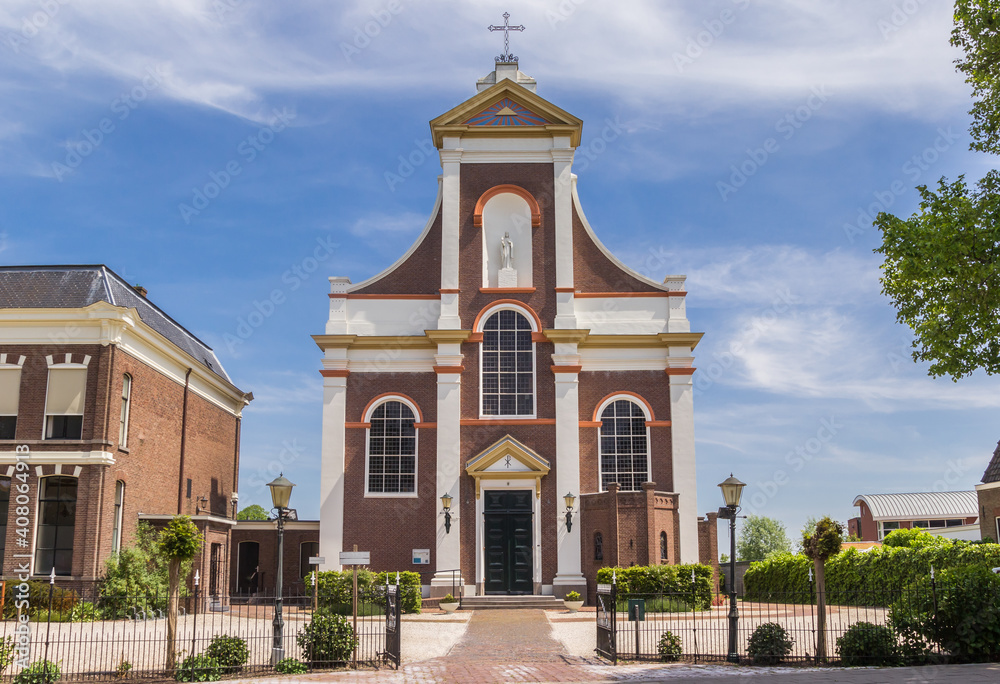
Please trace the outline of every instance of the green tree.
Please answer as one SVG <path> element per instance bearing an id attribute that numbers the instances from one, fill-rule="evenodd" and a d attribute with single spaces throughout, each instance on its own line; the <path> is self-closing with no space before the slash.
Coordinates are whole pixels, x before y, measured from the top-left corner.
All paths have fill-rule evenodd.
<path id="1" fill-rule="evenodd" d="M 954 10 L 954 25 L 950 43 L 964 52 L 964 56 L 956 61 L 956 66 L 966 77 L 966 83 L 972 87 L 975 100 L 970 113 L 974 119 L 969 129 L 973 139 L 972 149 L 995 154 L 1000 153 L 1000 54 L 1000 2 L 996 0 L 957 0 Z"/>
<path id="2" fill-rule="evenodd" d="M 176 662 L 176 627 L 178 608 L 178 599 L 182 564 L 191 559 L 200 551 L 203 539 L 201 535 L 189 516 L 181 515 L 174 517 L 160 533 L 158 544 L 159 551 L 168 561 L 168 610 L 167 633 L 167 670 L 173 672 Z"/>
<path id="3" fill-rule="evenodd" d="M 841 524 L 828 517 L 824 517 L 817 522 L 813 530 L 804 532 L 802 538 L 802 545 L 803 553 L 814 562 L 817 599 L 817 613 L 816 654 L 817 662 L 824 662 L 826 658 L 826 607 L 825 584 L 825 562 L 839 552 L 842 544 L 843 530 Z"/>
<path id="4" fill-rule="evenodd" d="M 251 504 L 240 511 L 237 515 L 237 520 L 242 521 L 266 521 L 270 519 L 268 512 L 261 506 L 257 504 Z"/>
<path id="5" fill-rule="evenodd" d="M 741 532 L 737 541 L 737 559 L 744 561 L 762 560 L 772 555 L 791 552 L 791 544 L 788 538 L 785 527 L 781 522 L 775 519 L 756 515 L 749 515 L 742 526 Z"/>

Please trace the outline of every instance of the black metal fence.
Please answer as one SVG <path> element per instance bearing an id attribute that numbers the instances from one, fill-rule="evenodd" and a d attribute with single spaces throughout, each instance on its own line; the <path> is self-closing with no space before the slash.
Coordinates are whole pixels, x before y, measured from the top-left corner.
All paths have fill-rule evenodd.
<path id="1" fill-rule="evenodd" d="M 54 593 L 51 604 L 43 591 L 22 613 L 28 616 L 27 624 L 20 622 L 15 603 L 8 594 L 0 627 L 0 651 L 12 654 L 13 661 L 1 674 L 8 680 L 23 670 L 26 663 L 55 662 L 63 679 L 76 680 L 167 676 L 173 669 L 168 658 L 167 595 L 115 596 L 101 594 L 96 586 L 87 589 Z M 400 666 L 400 615 L 398 588 L 379 586 L 359 594 L 356 619 L 351 605 L 315 610 L 313 594 L 283 596 L 281 650 L 276 654 L 299 662 L 291 665 L 303 671 L 360 665 L 367 667 Z M 215 670 L 224 675 L 275 673 L 275 597 L 267 594 L 223 596 L 194 593 L 180 598 L 175 638 L 175 665 Z M 235 664 L 215 663 L 199 657 L 227 651 L 221 637 L 237 637 L 245 643 L 246 662 Z M 26 655 L 17 650 L 20 645 L 26 647 Z"/>
<path id="2" fill-rule="evenodd" d="M 883 587 L 840 595 L 839 605 L 825 605 L 825 620 L 820 620 L 816 591 L 771 593 L 764 600 L 738 600 L 737 655 L 743 663 L 816 662 L 821 637 L 826 646 L 824 661 L 853 665 L 891 665 L 941 662 L 1000 661 L 1000 640 L 993 636 L 1000 628 L 1000 591 L 991 596 L 978 595 L 979 587 L 943 586 L 932 581 L 926 586 L 891 589 Z M 596 653 L 611 661 L 725 661 L 728 655 L 730 620 L 728 595 L 714 595 L 711 607 L 695 604 L 690 593 L 618 593 L 616 584 L 597 585 Z M 778 647 L 781 658 L 768 658 L 767 644 L 784 640 L 785 648 Z M 982 611 L 973 607 L 980 603 L 988 607 Z M 975 594 L 970 605 L 965 597 Z"/>

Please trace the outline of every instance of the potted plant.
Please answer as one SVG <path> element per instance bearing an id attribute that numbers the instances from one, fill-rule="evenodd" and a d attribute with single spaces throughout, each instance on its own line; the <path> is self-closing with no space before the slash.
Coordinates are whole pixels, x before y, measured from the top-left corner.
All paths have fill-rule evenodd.
<path id="1" fill-rule="evenodd" d="M 448 592 L 440 601 L 439 605 L 441 609 L 448 613 L 452 613 L 456 611 L 459 605 L 458 601 Z"/>
<path id="2" fill-rule="evenodd" d="M 570 612 L 575 613 L 581 608 L 584 602 L 580 594 L 575 591 L 569 591 L 564 598 L 564 605 Z"/>

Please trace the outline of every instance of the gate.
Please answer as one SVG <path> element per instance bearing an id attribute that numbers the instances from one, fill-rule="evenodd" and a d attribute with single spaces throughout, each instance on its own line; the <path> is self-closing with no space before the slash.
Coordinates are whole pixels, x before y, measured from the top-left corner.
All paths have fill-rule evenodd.
<path id="1" fill-rule="evenodd" d="M 401 605 L 398 585 L 388 585 L 386 589 L 386 613 L 385 660 L 392 663 L 398 670 L 400 665 L 401 643 L 400 631 L 401 623 Z"/>
<path id="2" fill-rule="evenodd" d="M 617 588 L 615 583 L 610 584 L 598 584 L 597 591 L 597 645 L 596 652 L 616 665 L 617 664 L 616 615 Z"/>

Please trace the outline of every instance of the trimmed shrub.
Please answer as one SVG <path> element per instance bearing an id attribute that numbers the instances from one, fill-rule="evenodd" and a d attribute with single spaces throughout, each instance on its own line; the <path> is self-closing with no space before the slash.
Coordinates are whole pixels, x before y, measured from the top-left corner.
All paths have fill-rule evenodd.
<path id="1" fill-rule="evenodd" d="M 913 584 L 902 598 L 892 605 L 889 613 L 890 623 L 903 642 L 903 655 L 919 660 L 928 657 L 936 645 L 954 661 L 977 662 L 1000 658 L 1000 576 L 983 567 L 963 567 L 940 571 L 933 590 L 930 577 L 924 577 Z"/>
<path id="2" fill-rule="evenodd" d="M 421 578 L 419 573 L 410 571 L 399 572 L 399 588 L 402 614 L 415 614 L 421 612 Z M 376 574 L 375 583 L 384 588 L 387 583 L 396 583 L 396 572 L 384 572 Z"/>
<path id="3" fill-rule="evenodd" d="M 205 654 L 199 654 L 186 657 L 183 662 L 178 665 L 175 674 L 176 680 L 182 682 L 191 682 L 216 681 L 220 679 L 220 673 L 221 669 L 218 662 L 213 658 Z"/>
<path id="4" fill-rule="evenodd" d="M 278 662 L 275 666 L 276 673 L 284 674 L 305 674 L 308 670 L 308 665 L 296 659 L 289 657 Z"/>
<path id="5" fill-rule="evenodd" d="M 8 636 L 0 640 L 0 675 L 17 659 L 16 644 L 12 636 Z"/>
<path id="6" fill-rule="evenodd" d="M 45 660 L 40 660 L 32 663 L 15 676 L 13 680 L 14 684 L 51 684 L 59 679 L 61 675 L 60 667 L 55 663 Z"/>
<path id="7" fill-rule="evenodd" d="M 779 663 L 791 653 L 794 643 L 785 630 L 779 623 L 769 622 L 757 627 L 748 639 L 747 652 L 754 664 L 765 665 L 774 665 Z"/>
<path id="8" fill-rule="evenodd" d="M 658 643 L 658 652 L 662 661 L 667 662 L 671 662 L 678 661 L 682 654 L 682 645 L 681 638 L 670 631 L 664 631 L 661 636 Z"/>
<path id="9" fill-rule="evenodd" d="M 845 666 L 870 666 L 899 665 L 902 660 L 894 631 L 888 627 L 867 622 L 859 622 L 850 626 L 843 636 L 836 638 L 836 650 L 841 664 Z"/>
<path id="10" fill-rule="evenodd" d="M 239 637 L 223 635 L 214 636 L 204 653 L 215 659 L 222 668 L 222 672 L 226 674 L 233 674 L 239 672 L 249 659 L 249 649 L 246 641 Z"/>
<path id="11" fill-rule="evenodd" d="M 350 622 L 344 616 L 320 612 L 315 615 L 310 623 L 301 629 L 296 638 L 297 643 L 313 665 L 321 665 L 342 664 L 349 660 L 357 642 Z"/>
<path id="12" fill-rule="evenodd" d="M 679 599 L 689 601 L 692 594 L 691 570 L 695 572 L 695 589 L 696 609 L 701 610 L 707 609 L 711 606 L 712 596 L 712 579 L 713 571 L 710 566 L 698 564 L 689 565 L 665 565 L 621 567 L 611 568 L 607 567 L 599 569 L 597 575 L 597 583 L 611 583 L 613 571 L 615 573 L 619 593 L 646 594 L 677 594 Z"/>
<path id="13" fill-rule="evenodd" d="M 346 571 L 325 571 L 318 573 L 318 599 L 320 607 L 341 615 L 352 614 L 353 571 Z M 373 573 L 363 569 L 358 571 L 359 600 L 381 606 L 385 606 L 384 597 L 386 581 L 395 582 L 396 572 Z M 407 571 L 400 573 L 400 588 L 401 608 L 403 613 L 419 613 L 421 606 L 421 581 L 419 573 Z M 307 575 L 304 579 L 307 587 L 311 585 L 311 578 Z"/>

